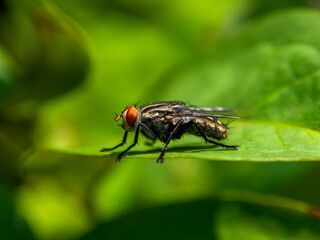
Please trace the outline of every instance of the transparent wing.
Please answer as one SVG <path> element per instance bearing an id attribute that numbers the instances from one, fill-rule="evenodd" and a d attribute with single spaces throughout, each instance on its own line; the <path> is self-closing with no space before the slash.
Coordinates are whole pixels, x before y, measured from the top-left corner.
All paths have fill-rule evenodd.
<path id="1" fill-rule="evenodd" d="M 232 109 L 225 108 L 221 107 L 196 107 L 192 106 L 194 107 L 189 107 L 187 108 L 191 110 L 191 111 L 208 112 L 236 112 L 236 110 Z"/>
<path id="2" fill-rule="evenodd" d="M 208 117 L 219 118 L 223 118 L 240 119 L 244 117 L 242 117 L 229 115 L 215 114 L 209 114 L 198 112 L 192 112 L 194 113 L 187 112 L 189 113 L 184 112 L 183 113 L 173 114 L 170 116 L 177 117 L 197 117 L 204 118 Z"/>

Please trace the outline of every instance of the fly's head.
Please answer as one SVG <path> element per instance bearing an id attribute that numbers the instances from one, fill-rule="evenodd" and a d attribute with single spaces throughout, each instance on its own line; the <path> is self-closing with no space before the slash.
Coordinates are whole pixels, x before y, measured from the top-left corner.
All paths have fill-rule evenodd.
<path id="1" fill-rule="evenodd" d="M 114 119 L 117 121 L 121 118 L 123 119 L 122 128 L 127 131 L 133 131 L 136 129 L 137 125 L 141 123 L 141 113 L 139 108 L 133 105 L 128 105 L 124 110 L 123 112 L 117 115 Z"/>

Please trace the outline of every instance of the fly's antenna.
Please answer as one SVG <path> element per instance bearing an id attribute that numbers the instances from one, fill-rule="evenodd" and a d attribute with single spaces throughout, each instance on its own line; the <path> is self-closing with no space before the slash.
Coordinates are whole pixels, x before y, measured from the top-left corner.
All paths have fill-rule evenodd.
<path id="1" fill-rule="evenodd" d="M 114 120 L 117 121 L 123 116 L 120 114 L 115 114 Z"/>

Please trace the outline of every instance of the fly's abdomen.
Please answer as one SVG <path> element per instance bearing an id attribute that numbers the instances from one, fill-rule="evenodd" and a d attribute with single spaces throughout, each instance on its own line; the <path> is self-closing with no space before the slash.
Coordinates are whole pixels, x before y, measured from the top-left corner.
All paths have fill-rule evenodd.
<path id="1" fill-rule="evenodd" d="M 218 120 L 213 118 L 208 117 L 206 118 L 196 118 L 194 121 L 197 126 L 209 137 L 218 139 L 222 139 L 226 137 L 227 135 L 227 126 Z M 194 127 L 189 129 L 191 130 L 187 132 L 194 135 L 201 136 L 201 135 L 196 127 Z"/>

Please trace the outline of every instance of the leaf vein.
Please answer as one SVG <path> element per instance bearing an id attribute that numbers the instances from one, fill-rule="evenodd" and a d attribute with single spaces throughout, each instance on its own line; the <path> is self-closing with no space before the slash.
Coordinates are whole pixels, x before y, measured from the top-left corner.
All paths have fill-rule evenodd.
<path id="1" fill-rule="evenodd" d="M 278 127 L 274 127 L 276 128 L 276 133 L 281 143 L 286 150 L 289 151 L 289 149 L 287 145 L 286 145 L 284 140 L 281 136 L 280 131 Z"/>

